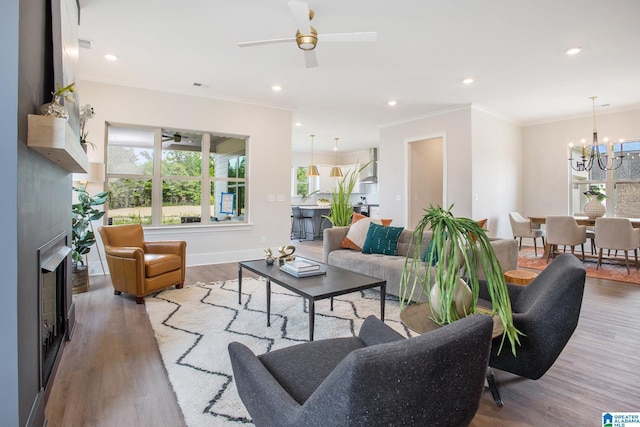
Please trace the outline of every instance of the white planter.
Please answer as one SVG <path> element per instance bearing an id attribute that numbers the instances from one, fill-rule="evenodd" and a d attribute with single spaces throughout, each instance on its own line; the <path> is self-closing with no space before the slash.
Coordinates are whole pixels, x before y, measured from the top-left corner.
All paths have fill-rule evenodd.
<path id="1" fill-rule="evenodd" d="M 458 278 L 456 289 L 453 300 L 455 304 L 457 315 L 461 318 L 470 313 L 472 302 L 472 291 L 462 278 Z M 436 282 L 431 288 L 429 302 L 433 316 L 439 319 L 442 319 L 442 314 L 440 311 L 440 304 L 441 296 L 439 287 Z"/>
<path id="2" fill-rule="evenodd" d="M 601 202 L 594 198 L 586 203 L 583 208 L 584 212 L 591 219 L 593 219 L 604 216 L 606 213 L 606 209 L 605 205 Z"/>

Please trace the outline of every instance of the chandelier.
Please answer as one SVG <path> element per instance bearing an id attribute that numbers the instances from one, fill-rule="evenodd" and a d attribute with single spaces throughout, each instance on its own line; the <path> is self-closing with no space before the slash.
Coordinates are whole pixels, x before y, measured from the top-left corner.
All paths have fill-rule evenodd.
<path id="1" fill-rule="evenodd" d="M 589 149 L 583 141 L 581 154 L 578 159 L 574 159 L 573 154 L 573 143 L 569 144 L 570 150 L 570 155 L 569 162 L 572 169 L 579 172 L 590 171 L 596 163 L 600 169 L 604 171 L 618 169 L 622 164 L 624 157 L 622 139 L 620 142 L 620 150 L 618 155 L 615 154 L 614 146 L 611 142 L 610 147 L 604 144 L 604 153 L 601 153 L 599 148 L 595 112 L 595 105 L 596 95 L 589 98 L 592 100 L 593 116 L 593 120 L 594 124 L 592 145 Z M 605 143 L 608 141 L 605 138 Z"/>

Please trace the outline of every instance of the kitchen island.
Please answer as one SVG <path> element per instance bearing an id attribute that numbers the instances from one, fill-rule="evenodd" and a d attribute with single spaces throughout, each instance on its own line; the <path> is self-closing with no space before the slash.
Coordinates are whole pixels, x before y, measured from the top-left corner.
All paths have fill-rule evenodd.
<path id="1" fill-rule="evenodd" d="M 324 229 L 333 227 L 332 226 L 331 222 L 322 215 L 329 215 L 331 210 L 329 206 L 305 205 L 298 205 L 304 217 L 305 225 L 305 236 L 303 236 L 303 240 L 321 240 L 322 238 Z M 292 226 L 292 235 L 297 236 L 299 235 L 299 224 L 295 220 Z M 360 206 L 354 206 L 354 212 L 360 212 Z"/>

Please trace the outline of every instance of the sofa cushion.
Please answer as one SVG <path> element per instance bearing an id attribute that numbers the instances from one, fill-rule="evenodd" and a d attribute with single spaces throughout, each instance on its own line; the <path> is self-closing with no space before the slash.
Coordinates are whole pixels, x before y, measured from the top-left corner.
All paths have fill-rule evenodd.
<path id="1" fill-rule="evenodd" d="M 397 250 L 398 240 L 404 228 L 402 227 L 392 227 L 380 225 L 372 222 L 370 223 L 366 239 L 362 249 L 362 253 L 392 255 L 396 256 Z"/>
<path id="2" fill-rule="evenodd" d="M 179 255 L 169 254 L 144 254 L 145 277 L 153 277 L 172 271 L 180 269 L 182 266 L 182 259 Z"/>
<path id="3" fill-rule="evenodd" d="M 354 213 L 352 219 L 352 223 L 346 236 L 341 243 L 341 247 L 360 251 L 365 242 L 370 223 L 374 223 L 384 225 L 389 225 L 392 221 L 389 219 L 376 219 L 370 218 L 358 213 Z"/>
<path id="4" fill-rule="evenodd" d="M 434 239 L 431 239 L 428 246 L 424 252 L 424 253 L 421 260 L 422 262 L 426 262 L 433 256 L 432 260 L 431 265 L 434 266 L 437 264 L 438 260 L 438 250 Z"/>

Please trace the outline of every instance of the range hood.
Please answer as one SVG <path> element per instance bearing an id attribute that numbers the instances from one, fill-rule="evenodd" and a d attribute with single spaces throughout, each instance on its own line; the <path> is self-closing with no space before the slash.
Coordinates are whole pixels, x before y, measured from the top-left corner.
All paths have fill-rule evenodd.
<path id="1" fill-rule="evenodd" d="M 370 148 L 368 151 L 369 156 L 368 161 L 370 162 L 365 169 L 362 170 L 360 174 L 359 183 L 368 184 L 378 183 L 377 174 L 377 160 L 378 162 L 377 153 L 377 148 Z"/>

